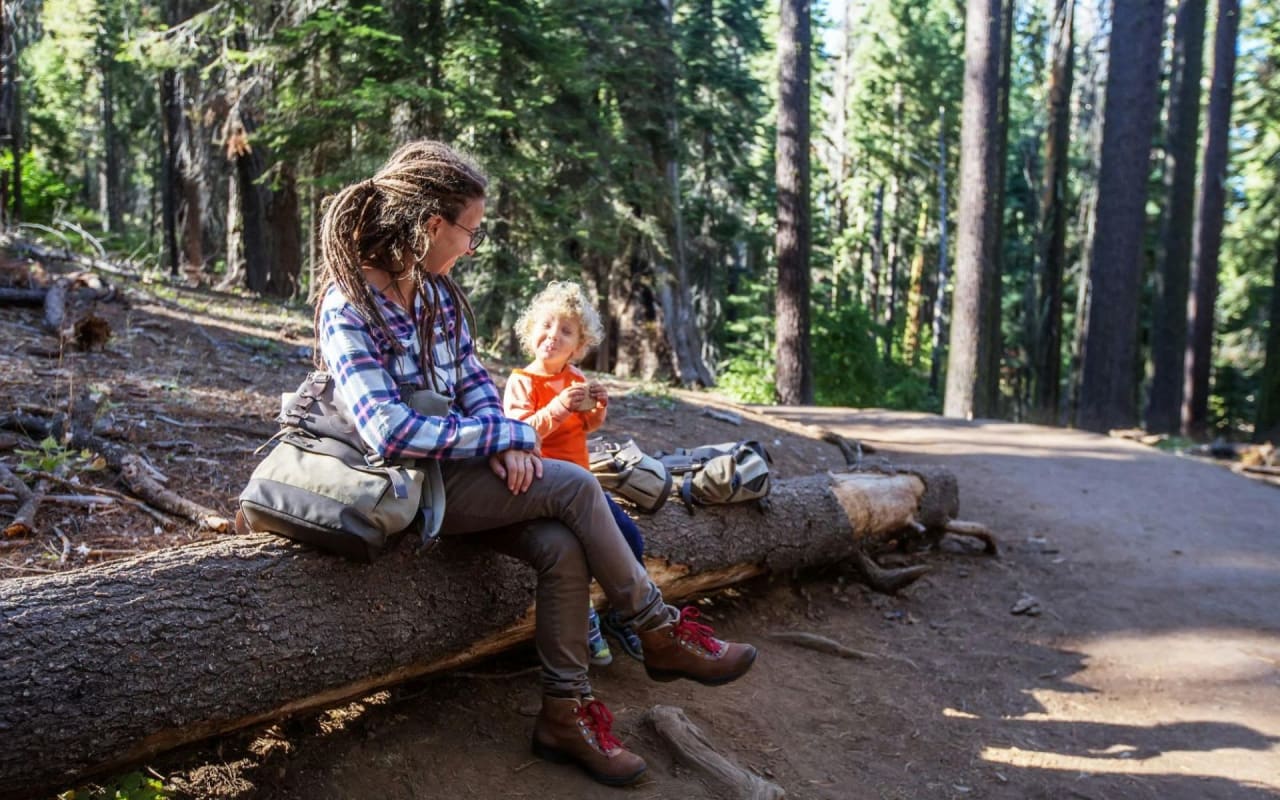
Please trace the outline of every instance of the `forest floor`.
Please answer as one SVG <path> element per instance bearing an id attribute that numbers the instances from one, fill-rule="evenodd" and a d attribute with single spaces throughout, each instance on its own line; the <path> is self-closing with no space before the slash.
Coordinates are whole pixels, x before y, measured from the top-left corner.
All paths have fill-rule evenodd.
<path id="1" fill-rule="evenodd" d="M 524 647 L 462 673 L 406 683 L 353 703 L 182 749 L 139 768 L 175 798 L 705 798 L 717 790 L 678 762 L 640 718 L 654 704 L 679 706 L 729 758 L 782 787 L 791 798 L 1280 798 L 1280 490 L 1197 460 L 1169 455 L 1129 441 L 1052 428 L 984 421 L 964 422 L 924 414 L 828 408 L 737 408 L 714 396 L 606 379 L 614 398 L 605 434 L 636 439 L 646 449 L 747 438 L 766 442 L 782 478 L 843 467 L 841 453 L 794 423 L 813 423 L 863 442 L 891 464 L 944 464 L 959 477 L 963 518 L 987 524 L 1002 541 L 1002 556 L 991 559 L 948 539 L 935 551 L 889 558 L 933 566 L 931 574 L 893 597 L 862 587 L 852 566 L 760 579 L 705 599 L 703 609 L 721 634 L 761 646 L 754 671 L 726 688 L 650 683 L 639 664 L 617 651 L 613 665 L 592 670 L 595 689 L 617 714 L 616 730 L 651 766 L 646 778 L 628 790 L 605 790 L 577 771 L 533 760 L 527 746 L 538 697 L 533 650 Z M 271 434 L 279 393 L 296 385 L 309 368 L 310 316 L 225 294 L 108 276 L 116 292 L 72 307 L 72 320 L 91 311 L 111 326 L 106 344 L 81 353 L 42 329 L 40 308 L 0 307 L 0 413 L 56 414 L 84 389 L 100 396 L 98 434 L 137 449 L 175 491 L 226 515 L 256 460 L 251 451 Z M 220 535 L 116 501 L 88 507 L 50 499 L 35 518 L 34 534 L 0 541 L 0 579 L 26 577 Z M 123 487 L 80 455 L 53 448 L 37 457 L 24 437 L 7 429 L 0 432 L 0 463 L 12 470 L 35 460 L 83 486 L 51 485 L 55 497 Z M 815 632 L 881 657 L 849 661 L 769 639 L 775 631 Z M 706 407 L 737 411 L 741 426 L 703 414 Z M 7 524 L 15 504 L 0 500 L 0 524 Z M 1034 613 L 1011 612 L 1030 594 Z"/>

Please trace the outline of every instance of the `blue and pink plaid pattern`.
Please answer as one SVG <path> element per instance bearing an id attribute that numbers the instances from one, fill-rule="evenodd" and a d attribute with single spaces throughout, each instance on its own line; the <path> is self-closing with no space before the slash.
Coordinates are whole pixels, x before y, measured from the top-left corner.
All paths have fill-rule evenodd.
<path id="1" fill-rule="evenodd" d="M 361 438 L 386 460 L 418 457 L 458 459 L 510 450 L 536 450 L 537 437 L 530 425 L 504 417 L 501 398 L 487 371 L 478 361 L 465 320 L 461 321 L 449 291 L 438 289 L 441 301 L 434 334 L 435 390 L 455 398 L 447 417 L 429 416 L 418 413 L 401 400 L 400 385 L 423 388 L 428 385 L 420 367 L 420 348 L 414 322 L 400 307 L 375 292 L 380 309 L 404 352 L 397 355 L 391 343 L 359 315 L 336 286 L 330 287 L 322 300 L 320 322 L 320 352 L 328 371 L 334 376 L 336 397 L 353 412 Z M 461 346 L 454 352 L 455 330 L 462 324 Z M 415 316 L 424 316 L 420 298 L 415 302 Z"/>

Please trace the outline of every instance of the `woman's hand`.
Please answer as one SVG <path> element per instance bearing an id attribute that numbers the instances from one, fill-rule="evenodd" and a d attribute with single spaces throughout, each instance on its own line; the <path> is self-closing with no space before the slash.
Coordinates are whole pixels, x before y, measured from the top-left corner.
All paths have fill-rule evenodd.
<path id="1" fill-rule="evenodd" d="M 535 478 L 541 478 L 543 474 L 542 458 L 530 452 L 517 450 L 506 450 L 489 457 L 490 468 L 500 479 L 505 480 L 509 490 L 514 494 L 520 494 L 527 491 Z"/>

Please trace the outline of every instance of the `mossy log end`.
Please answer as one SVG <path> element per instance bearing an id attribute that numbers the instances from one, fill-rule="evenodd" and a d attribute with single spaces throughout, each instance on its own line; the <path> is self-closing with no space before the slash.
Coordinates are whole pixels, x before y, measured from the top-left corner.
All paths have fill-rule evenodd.
<path id="1" fill-rule="evenodd" d="M 88 775 L 118 769 L 176 746 L 351 698 L 409 678 L 453 669 L 531 638 L 534 574 L 518 562 L 484 548 L 481 535 L 448 541 L 425 555 L 403 540 L 376 563 L 363 565 L 320 554 L 265 534 L 183 546 L 63 574 L 0 581 L 0 769 L 0 796 L 20 796 L 67 785 Z M 914 522 L 928 488 L 920 475 L 849 473 L 779 481 L 765 513 L 752 506 L 705 507 L 692 516 L 676 503 L 639 522 L 646 535 L 649 571 L 671 602 L 767 572 L 836 562 Z M 938 481 L 954 494 L 955 478 Z"/>

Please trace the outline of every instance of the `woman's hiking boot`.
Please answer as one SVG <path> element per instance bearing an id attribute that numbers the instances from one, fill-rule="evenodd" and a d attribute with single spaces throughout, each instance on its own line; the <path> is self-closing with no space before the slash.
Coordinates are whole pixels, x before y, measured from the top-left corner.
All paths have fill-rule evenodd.
<path id="1" fill-rule="evenodd" d="M 641 757 L 625 749 L 611 730 L 613 716 L 603 703 L 591 697 L 556 697 L 544 695 L 540 712 L 536 720 L 531 752 L 537 757 L 557 763 L 575 763 L 596 781 L 611 786 L 623 786 L 635 782 L 646 771 L 646 764 Z"/>
<path id="2" fill-rule="evenodd" d="M 627 624 L 623 623 L 616 611 L 611 610 L 600 618 L 600 624 L 603 632 L 614 638 L 625 653 L 636 660 L 644 661 L 643 647 L 639 638 L 633 627 Z"/>
<path id="3" fill-rule="evenodd" d="M 588 622 L 588 641 L 591 664 L 597 666 L 606 666 L 612 663 L 612 654 L 608 645 L 602 635 L 600 618 L 594 607 L 589 607 Z"/>
<path id="4" fill-rule="evenodd" d="M 681 608 L 678 621 L 650 630 L 640 631 L 639 636 L 643 646 L 645 669 L 651 678 L 658 681 L 669 681 L 685 678 L 707 685 L 722 685 L 737 679 L 750 669 L 757 655 L 756 649 L 748 644 L 727 642 L 714 638 L 712 627 L 696 622 L 701 613 L 694 607 Z"/>

